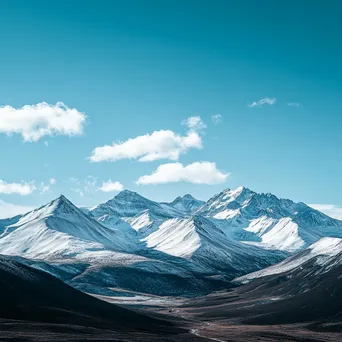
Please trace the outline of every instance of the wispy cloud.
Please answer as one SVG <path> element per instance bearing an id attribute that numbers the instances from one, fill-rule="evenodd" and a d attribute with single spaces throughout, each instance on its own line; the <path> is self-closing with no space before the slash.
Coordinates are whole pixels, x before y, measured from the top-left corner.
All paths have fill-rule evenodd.
<path id="1" fill-rule="evenodd" d="M 329 216 L 337 219 L 342 220 L 342 206 L 332 205 L 334 204 L 309 204 L 309 206 L 322 212 Z"/>
<path id="2" fill-rule="evenodd" d="M 90 184 L 88 178 L 84 179 L 80 179 L 75 177 L 71 177 L 66 181 L 65 182 L 71 185 L 70 190 L 78 194 L 82 197 L 83 197 L 85 192 L 93 192 L 93 189 L 95 189 L 96 180 L 94 183 L 94 185 L 92 185 L 92 181 Z"/>
<path id="3" fill-rule="evenodd" d="M 216 124 L 216 125 L 221 123 L 222 121 L 222 115 L 220 114 L 215 114 L 217 115 L 212 115 L 211 118 L 213 123 Z"/>
<path id="4" fill-rule="evenodd" d="M 83 179 L 79 179 L 74 177 L 68 178 L 70 179 L 66 182 L 71 184 L 71 191 L 77 193 L 82 197 L 88 194 L 94 194 L 99 191 L 106 192 L 115 192 L 122 191 L 124 187 L 120 182 L 110 180 L 102 182 L 103 183 L 99 182 L 98 178 L 90 175 Z"/>
<path id="5" fill-rule="evenodd" d="M 50 185 L 45 185 L 45 183 L 41 183 L 40 188 L 39 186 L 40 194 L 42 195 L 49 191 L 50 189 Z"/>
<path id="6" fill-rule="evenodd" d="M 41 182 L 39 186 L 38 185 L 36 189 L 40 192 L 39 193 L 42 195 L 50 191 L 51 187 L 56 184 L 56 179 L 54 178 L 50 178 L 47 183 L 43 182 Z"/>
<path id="7" fill-rule="evenodd" d="M 76 109 L 71 109 L 63 103 L 59 102 L 53 105 L 43 102 L 33 105 L 26 105 L 20 108 L 14 108 L 8 105 L 0 107 L 0 133 L 4 133 L 10 135 L 15 134 L 19 134 L 23 137 L 24 141 L 31 142 L 36 142 L 45 136 L 62 135 L 67 135 L 69 136 L 83 134 L 83 128 L 86 118 L 85 114 L 80 112 Z"/>
<path id="8" fill-rule="evenodd" d="M 140 162 L 149 162 L 163 159 L 178 160 L 180 155 L 185 153 L 191 148 L 202 149 L 202 139 L 199 131 L 204 129 L 206 126 L 199 117 L 191 117 L 184 121 L 183 124 L 187 125 L 189 130 L 185 136 L 182 136 L 170 130 L 162 130 L 129 139 L 123 142 L 114 143 L 111 145 L 107 145 L 95 148 L 92 152 L 90 159 L 91 162 L 99 162 L 108 161 L 115 162 L 124 159 L 132 159 L 137 160 Z"/>
<path id="9" fill-rule="evenodd" d="M 29 182 L 31 183 L 21 181 L 20 183 L 8 183 L 3 180 L 0 180 L 0 193 L 3 194 L 17 194 L 22 195 L 22 196 L 31 194 L 36 188 L 33 183 L 34 182 Z"/>
<path id="10" fill-rule="evenodd" d="M 301 103 L 295 102 L 287 102 L 287 105 L 290 106 L 300 108 L 302 107 Z"/>
<path id="11" fill-rule="evenodd" d="M 145 175 L 139 178 L 135 183 L 140 185 L 159 184 L 171 183 L 180 182 L 187 182 L 197 184 L 216 184 L 225 182 L 229 175 L 229 174 L 224 172 L 217 169 L 216 164 L 217 163 L 204 161 L 202 162 L 195 162 L 191 164 L 184 166 L 180 163 L 169 163 L 160 165 L 153 173 L 149 175 Z"/>
<path id="12" fill-rule="evenodd" d="M 89 193 L 93 193 L 98 190 L 97 189 L 98 178 L 91 175 L 88 175 L 83 181 L 83 186 L 84 184 L 83 190 L 84 192 Z"/>
<path id="13" fill-rule="evenodd" d="M 116 181 L 114 182 L 110 180 L 106 182 L 104 182 L 103 181 L 102 186 L 97 189 L 103 192 L 117 192 L 122 191 L 124 187 L 123 186 L 120 182 Z"/>
<path id="14" fill-rule="evenodd" d="M 182 121 L 182 125 L 184 125 L 188 127 L 190 131 L 193 131 L 198 132 L 202 131 L 207 127 L 205 123 L 202 120 L 200 116 L 192 116 L 194 117 L 190 117 Z"/>
<path id="15" fill-rule="evenodd" d="M 17 215 L 26 213 L 34 209 L 33 207 L 28 206 L 18 205 L 6 202 L 2 200 L 0 200 L 0 219 L 8 218 L 13 217 Z"/>
<path id="16" fill-rule="evenodd" d="M 259 107 L 261 107 L 266 104 L 269 105 L 274 105 L 276 103 L 277 99 L 275 97 L 273 98 L 265 97 L 267 98 L 260 99 L 259 101 L 255 101 L 247 106 L 251 108 L 258 106 Z"/>

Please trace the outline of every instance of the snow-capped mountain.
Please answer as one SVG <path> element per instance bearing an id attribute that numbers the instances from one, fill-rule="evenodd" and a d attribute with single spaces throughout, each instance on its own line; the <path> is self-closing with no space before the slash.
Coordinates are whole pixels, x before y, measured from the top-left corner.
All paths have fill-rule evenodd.
<path id="1" fill-rule="evenodd" d="M 244 187 L 240 187 L 235 190 L 228 189 L 211 198 L 206 204 L 199 209 L 198 213 L 209 218 L 227 234 L 235 239 L 264 248 L 282 250 L 293 252 L 304 248 L 308 246 L 323 237 L 342 237 L 342 221 L 331 218 L 324 214 L 310 207 L 303 203 L 296 203 L 287 199 L 280 199 L 271 194 L 258 194 Z"/>
<path id="2" fill-rule="evenodd" d="M 235 282 L 240 283 L 246 283 L 254 279 L 274 275 L 285 273 L 288 275 L 297 272 L 310 272 L 314 270 L 315 275 L 324 273 L 327 269 L 331 269 L 333 267 L 342 266 L 342 239 L 338 238 L 331 238 L 327 237 L 321 239 L 308 247 L 308 248 L 288 258 L 281 262 L 261 270 L 246 275 L 236 279 Z"/>
<path id="3" fill-rule="evenodd" d="M 185 213 L 165 203 L 158 203 L 150 200 L 134 192 L 128 190 L 124 190 L 107 202 L 90 209 L 89 214 L 95 219 L 102 224 L 110 228 L 117 227 L 125 222 L 126 222 L 138 233 L 140 237 L 144 237 L 148 234 L 156 230 L 162 222 L 168 219 L 178 217 L 183 217 Z"/>
<path id="4" fill-rule="evenodd" d="M 102 259 L 105 255 L 114 257 L 119 257 L 118 253 L 130 250 L 135 247 L 138 240 L 134 241 L 130 240 L 118 230 L 111 230 L 96 221 L 75 206 L 63 196 L 43 206 L 24 215 L 8 221 L 6 226 L 4 226 L 0 235 L 0 254 L 20 256 L 31 259 L 50 260 L 59 260 L 72 259 L 87 260 L 92 258 L 97 259 Z"/>
<path id="5" fill-rule="evenodd" d="M 221 227 L 216 226 L 213 222 L 198 214 L 192 215 L 193 212 L 200 212 L 205 204 L 189 195 L 176 198 L 172 203 L 159 203 L 151 201 L 133 192 L 127 190 L 122 192 L 107 202 L 99 205 L 90 211 L 91 215 L 101 223 L 114 228 L 117 223 L 124 221 L 130 225 L 132 229 L 136 231 L 141 242 L 145 243 L 147 251 L 152 250 L 162 252 L 168 255 L 196 261 L 202 266 L 219 269 L 229 269 L 231 274 L 243 272 L 244 268 L 257 269 L 273 263 L 283 258 L 286 254 L 263 250 L 259 248 L 245 245 L 222 232 Z"/>
<path id="6" fill-rule="evenodd" d="M 168 218 L 174 217 L 182 215 L 178 210 L 162 203 L 158 203 L 150 200 L 138 194 L 138 193 L 127 190 L 124 190 L 117 195 L 112 199 L 103 204 L 100 204 L 94 208 L 93 207 L 90 211 L 94 217 L 99 217 L 103 214 L 109 214 L 113 215 L 115 214 L 119 217 L 132 217 L 143 212 L 147 210 L 158 216 Z"/>
<path id="7" fill-rule="evenodd" d="M 205 202 L 200 200 L 195 199 L 194 197 L 189 194 L 187 194 L 182 197 L 178 197 L 173 201 L 170 203 L 164 203 L 188 215 L 194 214 L 197 210 L 205 204 Z"/>
<path id="8" fill-rule="evenodd" d="M 162 223 L 158 230 L 151 234 L 143 240 L 147 243 L 147 247 L 178 257 L 189 259 L 203 267 L 219 270 L 224 270 L 229 273 L 228 277 L 235 273 L 244 273 L 248 269 L 254 269 L 264 267 L 268 264 L 272 264 L 286 255 L 278 252 L 265 250 L 255 247 L 246 245 L 232 239 L 227 236 L 209 220 L 199 215 L 195 215 L 181 219 L 171 219 Z"/>

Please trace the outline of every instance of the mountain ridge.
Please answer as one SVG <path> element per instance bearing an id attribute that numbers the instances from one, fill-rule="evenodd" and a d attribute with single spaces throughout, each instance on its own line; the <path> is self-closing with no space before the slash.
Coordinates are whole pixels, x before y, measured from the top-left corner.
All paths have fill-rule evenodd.
<path id="1" fill-rule="evenodd" d="M 331 218 L 303 204 L 284 199 L 279 199 L 271 194 L 259 194 L 245 187 L 240 187 L 234 190 L 227 189 L 215 195 L 205 203 L 188 195 L 180 197 L 169 203 L 152 201 L 134 192 L 126 190 L 118 194 L 108 201 L 88 210 L 79 209 L 63 195 L 45 205 L 12 220 L 0 220 L 0 253 L 31 259 L 33 264 L 38 260 L 50 264 L 42 267 L 47 270 L 52 270 L 50 266 L 58 267 L 51 272 L 60 274 L 72 284 L 88 291 L 108 293 L 108 287 L 130 286 L 131 290 L 139 291 L 144 289 L 152 293 L 167 294 L 171 292 L 197 294 L 228 286 L 232 279 L 265 268 L 281 261 L 293 253 L 301 250 L 323 237 L 342 237 L 342 222 Z M 166 287 L 167 282 L 171 274 L 174 279 L 175 288 Z M 157 277 L 166 290 L 153 284 L 153 277 Z M 133 278 L 140 279 L 141 284 L 134 283 Z M 119 282 L 118 273 L 126 280 Z M 62 265 L 67 263 L 71 266 L 68 270 Z M 95 286 L 89 289 L 88 282 Z M 130 281 L 136 286 L 131 288 Z M 216 284 L 213 279 L 219 280 Z"/>

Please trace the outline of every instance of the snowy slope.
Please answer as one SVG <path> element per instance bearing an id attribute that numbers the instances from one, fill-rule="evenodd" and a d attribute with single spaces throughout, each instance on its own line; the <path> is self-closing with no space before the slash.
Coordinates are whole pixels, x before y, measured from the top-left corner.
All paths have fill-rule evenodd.
<path id="1" fill-rule="evenodd" d="M 290 257 L 279 263 L 259 271 L 248 274 L 242 277 L 236 279 L 235 281 L 241 283 L 245 283 L 257 278 L 288 272 L 294 270 L 298 268 L 302 268 L 307 262 L 312 261 L 310 264 L 310 269 L 314 265 L 323 266 L 333 260 L 335 256 L 342 253 L 342 239 L 338 238 L 331 238 L 327 237 L 321 239 L 313 244 L 303 251 Z"/>
<path id="2" fill-rule="evenodd" d="M 146 210 L 132 217 L 128 217 L 122 218 L 131 228 L 135 230 L 142 242 L 146 236 L 147 236 L 159 229 L 160 225 L 168 219 L 168 218 L 161 216 L 155 214 L 149 210 Z"/>
<path id="3" fill-rule="evenodd" d="M 126 234 L 130 234 L 127 226 L 130 226 L 140 238 L 143 238 L 155 231 L 166 220 L 171 218 L 182 217 L 186 214 L 184 212 L 165 203 L 158 203 L 150 200 L 134 192 L 128 190 L 124 190 L 117 195 L 112 199 L 89 210 L 89 213 L 93 218 L 109 228 L 117 228 L 124 226 L 123 222 L 126 222 Z"/>
<path id="4" fill-rule="evenodd" d="M 155 249 L 171 255 L 183 257 L 190 257 L 201 245 L 200 237 L 196 230 L 196 224 L 192 218 L 182 219 L 175 218 L 168 220 L 161 224 L 158 230 L 154 232 L 143 240 L 147 242 L 147 247 Z"/>
<path id="5" fill-rule="evenodd" d="M 88 260 L 93 258 L 99 262 L 105 257 L 120 258 L 122 252 L 131 250 L 136 245 L 136 241 L 130 240 L 119 231 L 106 228 L 81 211 L 63 196 L 21 217 L 15 222 L 4 227 L 0 236 L 0 253 L 7 255 L 14 255 L 32 259 L 55 260 L 67 259 Z M 137 259 L 134 255 L 133 259 Z"/>
<path id="6" fill-rule="evenodd" d="M 294 252 L 308 246 L 323 237 L 338 237 L 342 238 L 342 221 L 331 218 L 320 212 L 311 208 L 303 203 L 296 203 L 290 200 L 284 199 L 280 199 L 271 194 L 258 194 L 244 187 L 240 187 L 235 190 L 228 189 L 214 196 L 203 206 L 199 210 L 197 213 L 209 218 L 228 235 L 235 239 L 239 240 L 251 245 L 255 245 L 259 247 Z"/>
<path id="7" fill-rule="evenodd" d="M 262 249 L 246 245 L 240 242 L 232 240 L 228 237 L 210 221 L 199 215 L 193 216 L 181 219 L 171 219 L 164 222 L 158 229 L 143 240 L 147 243 L 147 247 L 178 257 L 189 259 L 198 264 L 212 269 L 221 270 L 229 270 L 230 274 L 247 272 L 251 269 L 259 269 L 283 259 L 286 256 L 282 253 L 271 251 L 266 251 Z"/>

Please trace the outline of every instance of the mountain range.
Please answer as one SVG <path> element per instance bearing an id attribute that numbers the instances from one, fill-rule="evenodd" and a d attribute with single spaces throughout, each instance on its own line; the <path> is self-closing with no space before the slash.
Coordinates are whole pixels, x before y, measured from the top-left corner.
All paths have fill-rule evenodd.
<path id="1" fill-rule="evenodd" d="M 125 190 L 106 202 L 91 208 L 79 208 L 62 195 L 56 199 L 26 214 L 0 220 L 0 255 L 0 269 L 3 273 L 3 294 L 10 289 L 14 281 L 20 289 L 27 288 L 26 297 L 18 297 L 16 303 L 25 302 L 40 319 L 46 314 L 39 308 L 40 299 L 29 302 L 28 297 L 38 295 L 30 281 L 36 279 L 38 288 L 66 286 L 60 290 L 70 296 L 74 290 L 76 298 L 81 298 L 81 291 L 107 301 L 121 303 L 125 299 L 148 298 L 154 303 L 170 303 L 170 297 L 187 303 L 175 311 L 198 322 L 224 320 L 231 323 L 264 325 L 308 323 L 315 324 L 316 329 L 331 331 L 341 329 L 342 310 L 340 277 L 342 264 L 342 221 L 334 219 L 304 204 L 278 198 L 271 194 L 260 194 L 243 187 L 233 190 L 227 189 L 204 202 L 187 195 L 180 197 L 169 203 L 152 201 L 134 192 Z M 44 300 L 55 309 L 47 314 L 55 319 L 55 313 L 63 310 L 64 301 L 53 297 L 51 292 L 44 294 Z M 78 305 L 71 308 L 73 312 L 88 310 Z M 13 306 L 13 318 L 22 311 Z M 203 336 L 196 333 L 203 327 L 197 328 L 192 336 Z M 7 317 L 5 308 L 2 317 Z M 95 297 L 94 306 L 98 307 Z"/>
<path id="2" fill-rule="evenodd" d="M 113 296 L 124 291 L 144 292 L 154 295 L 178 295 L 193 296 L 231 287 L 231 280 L 249 273 L 254 272 L 280 262 L 293 253 L 304 249 L 324 237 L 342 238 L 342 222 L 329 217 L 303 203 L 297 203 L 268 194 L 258 194 L 244 187 L 233 190 L 227 189 L 204 202 L 187 195 L 180 197 L 169 203 L 152 201 L 134 192 L 125 190 L 106 202 L 89 209 L 79 208 L 62 196 L 45 205 L 26 214 L 0 221 L 0 253 L 21 258 L 27 264 L 47 271 L 77 288 L 90 293 Z"/>

